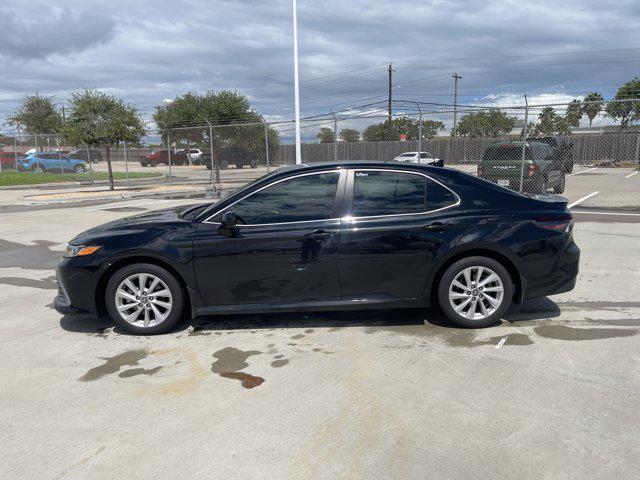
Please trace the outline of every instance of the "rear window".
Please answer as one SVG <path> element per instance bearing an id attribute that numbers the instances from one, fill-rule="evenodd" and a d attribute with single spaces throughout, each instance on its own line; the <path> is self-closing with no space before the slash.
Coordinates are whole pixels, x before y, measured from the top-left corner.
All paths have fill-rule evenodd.
<path id="1" fill-rule="evenodd" d="M 522 146 L 513 144 L 505 144 L 503 145 L 496 145 L 488 147 L 483 156 L 483 161 L 517 161 L 522 159 Z M 531 147 L 527 146 L 525 149 L 525 158 L 530 160 L 532 155 Z"/>
<path id="2" fill-rule="evenodd" d="M 377 171 L 355 171 L 352 216 L 362 217 L 420 213 L 435 210 L 454 204 L 456 199 L 452 192 L 436 182 L 418 174 L 399 172 Z"/>

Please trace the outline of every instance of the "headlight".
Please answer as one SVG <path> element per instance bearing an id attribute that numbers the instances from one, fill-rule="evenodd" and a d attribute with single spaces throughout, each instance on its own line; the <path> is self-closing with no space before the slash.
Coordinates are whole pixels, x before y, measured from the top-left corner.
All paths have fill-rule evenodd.
<path id="1" fill-rule="evenodd" d="M 101 246 L 93 245 L 68 245 L 66 250 L 65 257 L 74 257 L 90 255 L 92 254 L 101 248 Z"/>

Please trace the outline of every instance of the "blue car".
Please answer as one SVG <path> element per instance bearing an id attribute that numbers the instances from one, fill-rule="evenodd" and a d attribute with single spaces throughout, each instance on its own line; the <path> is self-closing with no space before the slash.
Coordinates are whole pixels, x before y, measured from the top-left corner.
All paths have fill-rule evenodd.
<path id="1" fill-rule="evenodd" d="M 53 151 L 55 152 L 39 152 L 30 154 L 18 160 L 18 169 L 22 171 L 30 171 L 36 173 L 48 172 L 51 173 L 84 173 L 86 170 L 85 164 L 83 160 L 70 158 L 62 153 Z"/>

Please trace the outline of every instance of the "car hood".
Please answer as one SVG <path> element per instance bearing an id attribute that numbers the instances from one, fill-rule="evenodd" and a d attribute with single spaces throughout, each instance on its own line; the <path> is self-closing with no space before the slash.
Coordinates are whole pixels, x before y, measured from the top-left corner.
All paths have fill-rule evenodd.
<path id="1" fill-rule="evenodd" d="M 191 221 L 181 217 L 180 213 L 194 206 L 192 205 L 179 206 L 150 212 L 138 215 L 127 217 L 97 226 L 85 231 L 73 238 L 69 243 L 76 245 L 83 245 L 98 242 L 103 239 L 125 235 L 133 235 L 145 231 L 162 231 L 188 225 L 191 225 Z"/>

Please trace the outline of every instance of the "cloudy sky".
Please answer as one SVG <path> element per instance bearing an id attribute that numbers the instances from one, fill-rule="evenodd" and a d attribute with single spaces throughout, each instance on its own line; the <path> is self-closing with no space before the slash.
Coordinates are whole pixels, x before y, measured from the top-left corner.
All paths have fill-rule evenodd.
<path id="1" fill-rule="evenodd" d="M 462 75 L 459 101 L 463 104 L 512 104 L 521 102 L 525 91 L 533 102 L 569 100 L 595 90 L 610 98 L 620 84 L 637 75 L 640 57 L 640 2 L 632 0 L 610 2 L 583 0 L 521 2 L 484 0 L 412 1 L 369 0 L 331 1 L 298 0 L 302 116 L 384 101 L 387 93 L 387 62 L 394 63 L 394 96 L 398 100 L 452 103 L 452 72 Z M 23 95 L 35 92 L 54 96 L 61 105 L 75 89 L 94 88 L 122 97 L 150 117 L 156 104 L 188 91 L 235 89 L 247 93 L 257 111 L 272 119 L 290 119 L 293 115 L 291 12 L 291 0 L 198 0 L 184 1 L 0 0 L 3 13 L 0 19 L 0 123 L 12 112 Z"/>

